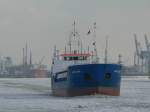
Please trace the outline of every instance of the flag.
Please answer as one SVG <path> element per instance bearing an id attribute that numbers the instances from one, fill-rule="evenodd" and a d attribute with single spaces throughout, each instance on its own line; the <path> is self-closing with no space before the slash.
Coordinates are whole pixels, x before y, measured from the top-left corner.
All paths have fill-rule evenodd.
<path id="1" fill-rule="evenodd" d="M 96 22 L 94 22 L 94 23 L 93 26 L 94 24 L 94 29 L 96 29 Z"/>
<path id="2" fill-rule="evenodd" d="M 90 29 L 87 33 L 88 36 L 91 32 Z"/>
<path id="3" fill-rule="evenodd" d="M 95 43 L 97 42 L 93 42 L 93 45 L 97 44 Z"/>

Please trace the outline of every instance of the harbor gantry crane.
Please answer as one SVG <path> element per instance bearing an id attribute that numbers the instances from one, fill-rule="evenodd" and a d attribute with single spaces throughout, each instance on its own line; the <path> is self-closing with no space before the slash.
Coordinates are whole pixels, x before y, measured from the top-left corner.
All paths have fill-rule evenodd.
<path id="1" fill-rule="evenodd" d="M 147 51 L 145 55 L 145 65 L 147 65 L 148 71 L 148 75 L 150 75 L 150 42 L 149 44 L 148 39 L 146 33 L 144 36 L 145 38 L 145 42 Z"/>
<path id="2" fill-rule="evenodd" d="M 145 42 L 148 53 L 150 50 L 150 45 L 148 41 L 147 35 L 145 33 L 144 38 L 145 36 Z"/>
<path id="3" fill-rule="evenodd" d="M 136 34 L 134 34 L 135 45 L 136 51 L 134 55 L 134 65 L 140 68 L 139 69 L 141 68 L 142 71 L 146 73 L 148 73 L 149 77 L 150 75 L 150 43 L 148 42 L 148 38 L 146 34 L 144 36 L 145 40 L 146 50 L 143 50 L 141 47 L 141 46 L 140 42 L 138 42 Z"/>
<path id="4" fill-rule="evenodd" d="M 139 42 L 137 41 L 137 37 L 135 33 L 134 35 L 135 45 L 136 49 L 135 58 L 135 63 L 134 61 L 135 65 L 139 66 L 140 65 L 141 51 L 141 46 Z"/>

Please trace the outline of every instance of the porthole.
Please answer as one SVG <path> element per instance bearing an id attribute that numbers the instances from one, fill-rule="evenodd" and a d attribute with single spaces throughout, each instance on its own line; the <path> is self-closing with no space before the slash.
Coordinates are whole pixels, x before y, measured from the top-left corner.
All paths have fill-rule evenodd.
<path id="1" fill-rule="evenodd" d="M 105 79 L 109 80 L 110 78 L 111 80 L 111 74 L 109 73 L 105 73 Z"/>
<path id="2" fill-rule="evenodd" d="M 87 73 L 85 73 L 84 76 L 84 80 L 92 80 L 92 78 L 91 74 Z"/>

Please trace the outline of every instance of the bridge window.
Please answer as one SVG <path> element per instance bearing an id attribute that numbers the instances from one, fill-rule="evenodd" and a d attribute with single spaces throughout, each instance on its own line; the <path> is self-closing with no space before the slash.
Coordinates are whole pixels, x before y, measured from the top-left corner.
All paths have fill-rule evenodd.
<path id="1" fill-rule="evenodd" d="M 73 57 L 69 57 L 70 62 L 72 59 L 73 61 Z"/>
<path id="2" fill-rule="evenodd" d="M 64 60 L 67 60 L 67 57 L 64 57 Z"/>
<path id="3" fill-rule="evenodd" d="M 87 60 L 87 57 L 85 56 L 67 56 L 69 57 L 66 56 L 62 58 L 66 61 L 79 60 Z"/>
<path id="4" fill-rule="evenodd" d="M 78 57 L 73 57 L 74 60 L 78 60 Z"/>

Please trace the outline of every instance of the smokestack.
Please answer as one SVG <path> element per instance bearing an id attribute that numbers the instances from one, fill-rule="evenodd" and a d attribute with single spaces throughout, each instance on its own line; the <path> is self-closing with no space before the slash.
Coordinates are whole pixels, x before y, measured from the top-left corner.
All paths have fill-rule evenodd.
<path id="1" fill-rule="evenodd" d="M 29 64 L 27 62 L 28 56 L 27 58 L 28 52 L 28 47 L 26 42 L 25 53 L 25 65 Z"/>
<path id="2" fill-rule="evenodd" d="M 25 51 L 23 47 L 23 67 L 25 64 Z"/>
<path id="3" fill-rule="evenodd" d="M 32 65 L 32 51 L 30 51 L 30 65 Z"/>

